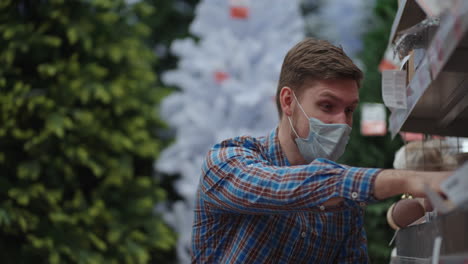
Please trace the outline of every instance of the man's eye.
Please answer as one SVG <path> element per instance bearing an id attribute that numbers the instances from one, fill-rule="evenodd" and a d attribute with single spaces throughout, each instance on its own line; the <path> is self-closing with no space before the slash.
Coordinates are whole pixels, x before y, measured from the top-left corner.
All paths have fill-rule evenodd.
<path id="1" fill-rule="evenodd" d="M 346 111 L 346 113 L 352 113 L 356 110 L 353 108 L 347 108 Z"/>
<path id="2" fill-rule="evenodd" d="M 322 103 L 321 108 L 326 111 L 331 111 L 333 107 L 331 104 L 323 104 Z"/>

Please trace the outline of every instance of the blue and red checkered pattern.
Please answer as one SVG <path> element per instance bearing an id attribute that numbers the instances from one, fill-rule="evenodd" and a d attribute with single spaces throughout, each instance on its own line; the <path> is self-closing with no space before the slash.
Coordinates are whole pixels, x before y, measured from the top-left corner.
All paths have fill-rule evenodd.
<path id="1" fill-rule="evenodd" d="M 372 186 L 379 169 L 349 167 L 335 163 L 325 159 L 317 159 L 307 165 L 291 166 L 281 149 L 275 128 L 269 136 L 257 138 L 244 136 L 226 140 L 216 145 L 210 150 L 202 167 L 202 173 L 197 195 L 192 238 L 192 263 L 368 263 L 366 236 L 363 227 L 363 206 L 375 200 L 372 195 Z M 343 197 L 343 202 L 335 206 L 322 206 L 324 202 L 335 197 Z"/>

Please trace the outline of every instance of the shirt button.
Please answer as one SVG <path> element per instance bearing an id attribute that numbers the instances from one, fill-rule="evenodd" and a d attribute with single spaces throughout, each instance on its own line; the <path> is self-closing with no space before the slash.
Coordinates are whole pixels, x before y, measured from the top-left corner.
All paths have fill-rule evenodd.
<path id="1" fill-rule="evenodd" d="M 301 235 L 302 238 L 305 238 L 306 236 L 306 232 L 302 232 Z"/>
<path id="2" fill-rule="evenodd" d="M 352 192 L 351 195 L 352 198 L 355 199 L 358 197 L 358 193 L 356 192 Z"/>
<path id="3" fill-rule="evenodd" d="M 323 211 L 325 210 L 325 206 L 321 205 L 320 207 L 319 205 L 319 209 Z"/>

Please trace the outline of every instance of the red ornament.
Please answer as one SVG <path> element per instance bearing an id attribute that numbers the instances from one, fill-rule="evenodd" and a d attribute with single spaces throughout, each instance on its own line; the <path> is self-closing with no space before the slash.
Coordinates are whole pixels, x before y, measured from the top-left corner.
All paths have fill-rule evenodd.
<path id="1" fill-rule="evenodd" d="M 248 1 L 244 0 L 230 0 L 230 14 L 231 18 L 236 19 L 247 19 L 249 16 L 249 8 Z"/>
<path id="2" fill-rule="evenodd" d="M 229 78 L 229 74 L 223 71 L 215 71 L 214 75 L 214 79 L 216 82 L 216 83 L 220 84 L 222 83 Z"/>
<path id="3" fill-rule="evenodd" d="M 231 18 L 236 19 L 247 19 L 249 15 L 249 10 L 247 7 L 241 6 L 231 6 L 230 8 L 230 12 Z"/>

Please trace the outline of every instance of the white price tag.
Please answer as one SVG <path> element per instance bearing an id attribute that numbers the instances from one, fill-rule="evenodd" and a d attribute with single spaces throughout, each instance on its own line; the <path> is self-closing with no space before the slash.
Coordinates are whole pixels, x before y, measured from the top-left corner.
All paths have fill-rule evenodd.
<path id="1" fill-rule="evenodd" d="M 387 131 L 386 126 L 386 113 L 384 105 L 379 103 L 365 103 L 362 105 L 361 118 L 361 134 L 367 136 L 381 136 L 385 135 Z"/>
<path id="2" fill-rule="evenodd" d="M 406 71 L 394 70 L 387 70 L 382 72 L 382 92 L 383 100 L 386 106 L 390 108 L 407 109 L 406 92 Z"/>

